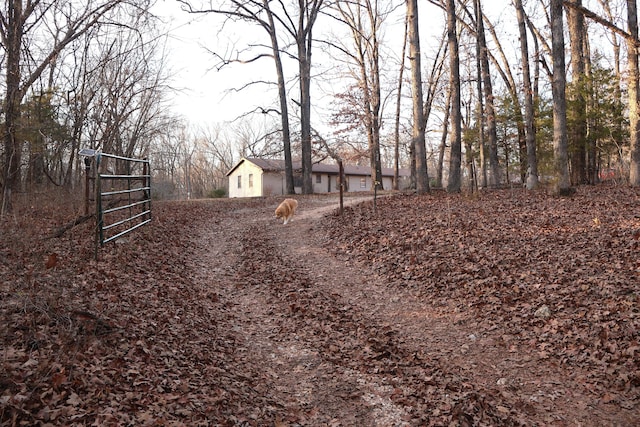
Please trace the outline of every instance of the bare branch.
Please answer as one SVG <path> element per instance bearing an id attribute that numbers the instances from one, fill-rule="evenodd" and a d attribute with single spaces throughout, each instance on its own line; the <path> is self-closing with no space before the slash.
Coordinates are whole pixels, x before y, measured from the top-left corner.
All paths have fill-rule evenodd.
<path id="1" fill-rule="evenodd" d="M 276 83 L 275 82 L 260 80 L 255 80 L 257 81 L 252 81 L 238 88 L 231 88 L 226 91 L 231 92 L 240 92 L 245 89 L 252 86 L 260 84 L 271 85 L 276 85 Z"/>
<path id="2" fill-rule="evenodd" d="M 213 8 L 205 9 L 194 9 L 190 2 L 185 0 L 176 0 L 184 6 L 183 8 L 186 12 L 194 14 L 207 14 L 212 13 L 224 15 L 226 16 L 240 18 L 244 20 L 259 22 L 257 23 L 266 28 L 270 25 L 265 21 L 259 18 L 257 13 L 248 9 L 245 4 L 237 1 L 231 1 L 239 9 L 233 10 L 230 9 L 226 10 Z M 257 5 L 256 2 L 248 2 L 251 4 Z"/>
<path id="3" fill-rule="evenodd" d="M 266 109 L 262 107 L 258 106 L 252 110 L 246 112 L 235 118 L 234 121 L 239 120 L 246 117 L 255 114 L 253 113 L 258 113 L 262 114 L 267 115 L 271 113 L 275 113 L 279 115 L 281 114 L 279 110 L 272 108 L 268 108 Z"/>
<path id="4" fill-rule="evenodd" d="M 236 63 L 241 64 L 247 64 L 252 63 L 260 59 L 265 58 L 273 58 L 273 54 L 262 53 L 248 59 L 239 59 L 241 58 L 231 59 L 225 58 L 216 52 L 209 49 L 205 47 L 205 51 L 212 55 L 214 58 L 218 58 L 219 60 L 218 64 L 215 67 L 216 71 L 219 71 L 226 66 L 232 64 Z"/>
<path id="5" fill-rule="evenodd" d="M 565 0 L 563 3 L 564 6 L 578 11 L 588 18 L 604 26 L 612 31 L 633 42 L 637 45 L 640 45 L 640 40 L 634 37 L 626 31 L 620 28 L 612 22 L 602 17 L 588 9 L 584 7 L 570 2 Z"/>

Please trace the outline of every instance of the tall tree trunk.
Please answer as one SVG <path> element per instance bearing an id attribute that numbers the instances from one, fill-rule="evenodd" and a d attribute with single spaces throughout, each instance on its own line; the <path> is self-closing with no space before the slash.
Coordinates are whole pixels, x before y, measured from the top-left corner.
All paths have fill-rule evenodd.
<path id="1" fill-rule="evenodd" d="M 466 168 L 469 179 L 469 188 L 471 193 L 478 191 L 477 184 L 477 178 L 475 170 L 475 165 L 473 151 L 473 144 L 471 139 L 465 137 L 465 160 Z"/>
<path id="2" fill-rule="evenodd" d="M 400 134 L 400 119 L 402 99 L 402 92 L 405 64 L 405 59 L 407 41 L 408 21 L 408 16 L 405 15 L 404 29 L 403 44 L 401 56 L 401 61 L 398 79 L 396 102 L 394 137 L 394 173 L 393 190 L 399 190 L 399 178 Z"/>
<path id="3" fill-rule="evenodd" d="M 474 0 L 475 17 L 477 29 L 476 34 L 476 47 L 477 95 L 477 119 L 479 156 L 480 170 L 480 188 L 487 188 L 487 175 L 485 153 L 485 130 L 486 118 L 484 112 L 482 73 L 482 67 L 481 60 L 483 45 L 480 34 L 484 32 L 482 21 L 482 14 L 480 0 Z M 486 50 L 486 39 L 483 46 Z"/>
<path id="4" fill-rule="evenodd" d="M 492 82 L 490 73 L 487 47 L 485 35 L 481 0 L 476 0 L 476 14 L 478 37 L 478 41 L 480 45 L 480 56 L 485 103 L 487 130 L 489 152 L 490 184 L 493 188 L 500 185 L 501 177 L 498 156 L 498 142 L 496 124 L 496 119 L 493 90 Z"/>
<path id="5" fill-rule="evenodd" d="M 370 163 L 373 189 L 383 190 L 382 167 L 380 145 L 380 130 L 381 122 L 380 118 L 381 104 L 381 95 L 379 61 L 378 22 L 379 17 L 377 7 L 369 2 L 365 2 L 371 28 L 371 34 L 367 36 L 366 45 L 358 53 L 361 64 L 361 78 L 363 86 L 367 133 L 369 145 L 370 157 Z M 362 28 L 360 28 L 357 44 L 362 42 L 365 35 Z"/>
<path id="6" fill-rule="evenodd" d="M 373 84 L 372 91 L 372 122 L 373 138 L 371 152 L 372 150 L 372 170 L 375 174 L 375 181 L 374 183 L 375 189 L 383 190 L 383 183 L 381 153 L 380 143 L 381 113 L 382 107 L 380 75 L 380 49 L 378 37 L 378 20 L 379 20 L 377 4 L 373 5 L 367 2 L 369 5 L 368 11 L 372 28 L 372 51 L 370 69 L 371 79 Z"/>
<path id="7" fill-rule="evenodd" d="M 530 30 L 532 35 L 532 39 L 534 43 L 534 52 L 533 61 L 534 65 L 533 78 L 533 86 L 532 90 L 534 105 L 535 108 L 539 99 L 539 93 L 540 71 L 540 65 L 542 58 L 539 41 L 534 31 Z M 525 19 L 528 24 L 529 20 L 524 15 Z M 534 122 L 534 133 L 536 129 L 535 122 Z"/>
<path id="8" fill-rule="evenodd" d="M 593 134 L 594 126 L 594 121 L 591 112 L 596 110 L 596 101 L 592 95 L 594 93 L 593 82 L 592 65 L 591 56 L 588 54 L 590 51 L 588 34 L 584 40 L 585 46 L 583 50 L 585 53 L 585 75 L 587 84 L 585 88 L 586 108 L 585 112 L 586 116 L 586 136 L 585 134 L 586 142 L 585 148 L 586 152 L 585 166 L 586 168 L 586 182 L 590 184 L 596 184 L 598 181 L 598 172 L 597 161 L 598 153 L 596 136 Z"/>
<path id="9" fill-rule="evenodd" d="M 298 0 L 299 15 L 296 36 L 296 40 L 298 52 L 299 75 L 300 81 L 301 136 L 302 154 L 302 194 L 313 194 L 312 171 L 311 117 L 311 96 L 310 94 L 311 78 L 312 29 L 318 14 L 324 0 Z"/>
<path id="10" fill-rule="evenodd" d="M 572 105 L 570 115 L 572 120 L 571 131 L 569 138 L 569 146 L 571 169 L 571 180 L 573 184 L 583 184 L 587 182 L 586 169 L 586 137 L 587 133 L 586 120 L 586 99 L 584 95 L 585 85 L 585 54 L 584 50 L 586 34 L 584 17 L 582 13 L 573 7 L 569 7 L 567 11 L 567 18 L 569 30 L 570 44 L 573 94 Z M 582 8 L 582 0 L 569 0 L 570 3 Z"/>
<path id="11" fill-rule="evenodd" d="M 524 91 L 525 117 L 526 146 L 527 152 L 527 167 L 526 188 L 530 190 L 535 189 L 538 185 L 538 178 L 534 121 L 534 116 L 533 93 L 531 84 L 527 35 L 524 16 L 524 11 L 521 0 L 515 0 L 515 4 L 519 30 L 520 38 L 520 44 L 522 63 Z"/>
<path id="12" fill-rule="evenodd" d="M 440 146 L 439 147 L 437 168 L 436 181 L 436 186 L 440 188 L 443 186 L 443 171 L 444 159 L 446 148 L 446 143 L 447 139 L 449 122 L 450 118 L 451 104 L 451 91 L 448 91 L 446 104 L 445 105 L 445 114 L 443 120 L 443 126 Z"/>
<path id="13" fill-rule="evenodd" d="M 413 120 L 413 142 L 415 149 L 416 175 L 416 190 L 419 195 L 430 191 L 428 177 L 428 172 L 426 154 L 425 129 L 426 124 L 424 119 L 423 104 L 423 95 L 421 69 L 421 57 L 417 0 L 406 0 L 408 21 L 409 25 L 409 39 L 412 80 Z"/>
<path id="14" fill-rule="evenodd" d="M 526 135 L 524 121 L 520 99 L 520 92 L 519 87 L 513 75 L 506 55 L 500 43 L 500 39 L 495 31 L 495 27 L 490 25 L 487 29 L 489 30 L 496 45 L 496 49 L 502 59 L 504 66 L 500 67 L 495 57 L 492 54 L 492 61 L 496 65 L 496 69 L 501 76 L 507 88 L 514 106 L 513 109 L 514 111 L 518 137 L 518 144 L 519 148 L 518 153 L 520 165 L 520 176 L 523 183 L 526 179 Z M 506 182 L 510 182 L 510 178 L 506 178 Z M 506 171 L 507 166 L 501 169 Z"/>
<path id="15" fill-rule="evenodd" d="M 628 85 L 629 101 L 630 143 L 630 172 L 629 179 L 630 185 L 635 187 L 640 186 L 640 119 L 638 115 L 638 104 L 640 100 L 638 87 L 639 83 L 638 68 L 638 48 L 635 41 L 638 37 L 637 5 L 636 0 L 627 0 L 628 24 L 628 29 L 632 39 L 627 38 L 628 58 L 628 67 L 629 81 Z"/>
<path id="16" fill-rule="evenodd" d="M 285 81 L 278 40 L 276 33 L 273 14 L 269 6 L 269 0 L 263 0 L 263 4 L 266 11 L 269 23 L 267 30 L 269 32 L 274 61 L 276 68 L 278 87 L 278 91 L 280 106 L 285 163 L 285 190 L 287 194 L 295 194 L 291 148 L 291 141 L 287 97 Z"/>
<path id="17" fill-rule="evenodd" d="M 451 104 L 451 147 L 449 163 L 449 173 L 447 187 L 447 192 L 459 192 L 461 188 L 461 101 L 460 85 L 459 64 L 459 52 L 456 28 L 455 0 L 447 0 L 446 6 L 447 18 L 447 29 L 450 59 L 450 78 Z"/>
<path id="18" fill-rule="evenodd" d="M 21 115 L 20 106 L 23 95 L 20 88 L 21 76 L 21 53 L 24 19 L 22 5 L 22 0 L 9 0 L 7 7 L 6 40 L 4 40 L 6 55 L 6 90 L 4 102 L 4 116 L 5 120 L 4 145 L 3 192 L 0 214 L 12 212 L 12 201 L 11 197 L 12 191 L 17 189 L 20 183 L 20 174 L 21 152 L 19 138 L 17 134 Z"/>
<path id="19" fill-rule="evenodd" d="M 370 64 L 375 68 L 371 71 L 371 83 L 368 75 L 364 57 L 361 57 L 361 83 L 363 92 L 364 120 L 368 142 L 372 182 L 373 189 L 382 189 L 382 173 L 381 166 L 379 121 L 380 101 L 380 93 L 379 84 L 376 83 L 374 74 L 378 72 L 376 65 Z"/>
<path id="20" fill-rule="evenodd" d="M 302 194 L 313 194 L 312 171 L 311 127 L 310 120 L 311 115 L 310 94 L 310 71 L 311 67 L 310 60 L 310 52 L 307 48 L 306 38 L 298 40 L 298 53 L 300 84 L 300 99 L 301 141 L 302 167 Z"/>
<path id="21" fill-rule="evenodd" d="M 615 75 L 617 79 L 617 83 L 616 91 L 617 99 L 623 100 L 621 84 L 622 80 L 622 76 L 620 60 L 620 56 L 621 48 L 618 36 L 615 31 L 611 30 L 610 35 L 610 39 L 612 44 L 613 52 L 613 63 Z M 608 0 L 599 0 L 599 2 L 602 6 L 606 14 L 606 16 L 610 22 L 614 22 L 615 20 Z"/>
<path id="22" fill-rule="evenodd" d="M 568 167 L 566 99 L 565 91 L 566 85 L 563 24 L 563 0 L 551 0 L 551 20 L 552 42 L 553 70 L 552 92 L 553 100 L 553 114 L 554 132 L 553 134 L 555 193 L 562 195 L 570 194 L 571 190 Z"/>

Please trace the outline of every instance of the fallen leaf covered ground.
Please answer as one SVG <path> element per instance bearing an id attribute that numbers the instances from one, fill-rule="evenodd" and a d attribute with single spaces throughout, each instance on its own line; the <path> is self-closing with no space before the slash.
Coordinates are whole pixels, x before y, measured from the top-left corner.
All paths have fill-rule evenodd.
<path id="1" fill-rule="evenodd" d="M 55 231 L 79 215 L 73 203 L 21 201 L 13 216 L 2 218 L 0 241 L 0 419 L 3 425 L 350 426 L 549 425 L 564 426 L 637 425 L 640 418 L 640 192 L 624 187 L 580 187 L 571 198 L 550 197 L 543 191 L 503 190 L 471 195 L 450 195 L 436 191 L 424 196 L 394 194 L 381 197 L 349 198 L 343 217 L 336 214 L 337 196 L 299 196 L 299 213 L 286 227 L 272 217 L 280 198 L 154 203 L 152 223 L 94 253 L 92 224 L 84 223 L 55 238 Z"/>

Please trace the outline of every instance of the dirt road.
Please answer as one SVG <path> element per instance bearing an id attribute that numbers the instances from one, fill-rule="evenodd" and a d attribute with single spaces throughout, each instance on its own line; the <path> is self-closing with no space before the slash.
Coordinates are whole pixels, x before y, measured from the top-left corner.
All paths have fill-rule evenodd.
<path id="1" fill-rule="evenodd" d="M 333 215 L 338 197 L 299 196 L 299 213 L 286 227 L 273 217 L 279 199 L 156 202 L 153 222 L 128 238 L 100 249 L 100 259 L 95 261 L 91 223 L 59 238 L 42 240 L 35 232 L 57 223 L 35 211 L 21 216 L 24 227 L 6 223 L 0 241 L 0 333 L 3 362 L 0 366 L 0 421 L 1 425 L 350 426 L 632 426 L 640 419 L 638 344 L 639 321 L 637 248 L 640 235 L 637 191 L 624 188 L 583 188 L 571 199 L 552 199 L 542 193 L 490 192 L 474 199 L 444 193 L 420 197 L 396 195 L 380 200 L 374 213 L 370 197 L 345 199 L 351 207 L 342 218 Z M 46 268 L 44 261 L 51 252 L 59 254 L 56 268 Z M 535 315 L 541 303 L 551 306 L 552 315 Z M 522 249 L 529 251 L 528 265 L 522 264 Z"/>
<path id="2" fill-rule="evenodd" d="M 299 212 L 291 223 L 284 226 L 273 218 L 273 206 L 242 209 L 223 219 L 212 233 L 202 233 L 203 245 L 211 248 L 203 264 L 202 275 L 220 277 L 216 283 L 221 301 L 232 306 L 233 316 L 220 329 L 231 331 L 236 343 L 232 363 L 252 389 L 250 394 L 261 399 L 254 408 L 238 407 L 238 421 L 261 424 L 270 419 L 277 425 L 395 426 L 456 425 L 623 425 L 633 419 L 633 411 L 626 414 L 602 406 L 584 390 L 572 385 L 572 375 L 554 364 L 508 348 L 501 341 L 500 331 L 483 331 L 463 313 L 448 312 L 412 292 L 391 287 L 366 264 L 336 259 L 327 249 L 330 245 L 316 229 L 320 218 L 336 209 L 337 200 L 311 199 L 301 201 Z M 364 202 L 360 198 L 347 203 Z"/>

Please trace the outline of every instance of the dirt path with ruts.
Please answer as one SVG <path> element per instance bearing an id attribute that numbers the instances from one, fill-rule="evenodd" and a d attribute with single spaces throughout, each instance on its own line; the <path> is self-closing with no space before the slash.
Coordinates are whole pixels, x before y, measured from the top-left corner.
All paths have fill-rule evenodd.
<path id="1" fill-rule="evenodd" d="M 447 425 L 453 420 L 458 425 L 623 425 L 625 417 L 598 407 L 596 418 L 585 404 L 591 399 L 577 388 L 570 388 L 571 374 L 547 365 L 543 372 L 556 371 L 556 376 L 537 376 L 540 360 L 505 347 L 498 332 L 477 330 L 472 319 L 438 306 L 437 311 L 425 299 L 391 286 L 366 265 L 350 264 L 331 255 L 318 229 L 318 220 L 336 210 L 337 200 L 300 200 L 299 211 L 293 221 L 284 226 L 273 217 L 274 206 L 241 209 L 222 219 L 216 228 L 203 233 L 200 238 L 211 249 L 201 261 L 203 276 L 214 276 L 220 300 L 234 313 L 220 329 L 226 329 L 234 338 L 234 368 L 256 395 L 262 396 L 259 407 L 245 413 L 234 422 L 284 426 L 392 426 Z M 346 204 L 371 201 L 353 198 Z"/>

